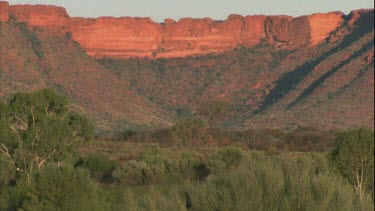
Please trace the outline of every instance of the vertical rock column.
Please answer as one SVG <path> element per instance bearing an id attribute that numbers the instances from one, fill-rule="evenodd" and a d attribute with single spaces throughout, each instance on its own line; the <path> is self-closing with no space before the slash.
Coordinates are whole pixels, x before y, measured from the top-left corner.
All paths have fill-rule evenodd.
<path id="1" fill-rule="evenodd" d="M 9 12 L 9 3 L 6 1 L 0 1 L 0 22 L 7 22 L 9 19 L 9 15 L 8 10 Z"/>

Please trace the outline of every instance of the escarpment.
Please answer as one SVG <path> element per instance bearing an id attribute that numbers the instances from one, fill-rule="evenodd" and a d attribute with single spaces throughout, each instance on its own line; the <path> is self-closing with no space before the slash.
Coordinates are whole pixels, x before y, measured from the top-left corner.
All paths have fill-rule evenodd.
<path id="1" fill-rule="evenodd" d="M 114 57 L 118 58 L 141 57 L 181 57 L 227 51 L 238 46 L 252 46 L 264 42 L 276 45 L 288 49 L 294 49 L 302 46 L 307 47 L 315 46 L 324 40 L 345 21 L 346 16 L 340 12 L 333 12 L 325 14 L 315 14 L 298 17 L 284 16 L 272 16 L 258 15 L 252 16 L 230 15 L 227 20 L 218 21 L 207 18 L 200 19 L 184 18 L 177 21 L 168 18 L 162 23 L 157 23 L 148 18 L 137 18 L 125 17 L 117 18 L 111 17 L 89 18 L 70 17 L 64 8 L 46 5 L 15 5 L 8 6 L 8 2 L 1 2 L 1 8 L 0 21 L 8 22 L 9 17 L 13 17 L 20 22 L 25 22 L 32 26 L 36 26 L 50 29 L 63 34 L 69 32 L 74 40 L 82 46 L 90 56 L 99 57 Z M 356 18 L 365 12 L 354 11 L 350 15 Z"/>

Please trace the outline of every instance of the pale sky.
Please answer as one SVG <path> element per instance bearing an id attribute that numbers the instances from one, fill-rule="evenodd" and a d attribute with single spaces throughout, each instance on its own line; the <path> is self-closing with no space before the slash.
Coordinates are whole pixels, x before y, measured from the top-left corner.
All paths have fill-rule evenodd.
<path id="1" fill-rule="evenodd" d="M 166 18 L 171 18 L 177 20 L 183 17 L 191 17 L 198 18 L 209 17 L 213 19 L 220 20 L 226 19 L 229 14 L 254 15 L 258 14 L 273 15 L 286 15 L 297 16 L 311 14 L 320 12 L 323 13 L 333 11 L 341 11 L 347 14 L 352 10 L 363 8 L 374 8 L 374 4 L 373 0 L 9 0 L 10 4 L 47 4 L 61 6 L 65 7 L 70 16 L 75 17 L 88 17 L 109 16 L 122 17 L 120 16 L 143 17 L 149 17 L 158 22 L 162 22 Z"/>

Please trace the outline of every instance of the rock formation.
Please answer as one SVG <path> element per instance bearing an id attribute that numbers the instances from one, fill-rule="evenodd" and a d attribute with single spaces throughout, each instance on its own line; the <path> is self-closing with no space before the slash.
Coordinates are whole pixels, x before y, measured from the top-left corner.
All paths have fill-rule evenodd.
<path id="1" fill-rule="evenodd" d="M 4 1 L 0 1 L 0 22 L 7 22 L 9 18 L 8 9 L 9 11 L 9 3 Z"/>
<path id="2" fill-rule="evenodd" d="M 252 46 L 264 41 L 290 49 L 303 46 L 310 47 L 319 43 L 328 37 L 331 32 L 338 28 L 345 19 L 345 15 L 339 11 L 326 14 L 316 14 L 294 18 L 290 16 L 266 16 L 262 15 L 252 16 L 230 15 L 226 21 L 216 21 L 209 18 L 200 19 L 184 18 L 177 21 L 166 19 L 164 23 L 159 24 L 148 18 L 135 18 L 127 17 L 115 18 L 111 17 L 89 18 L 82 18 L 70 17 L 63 7 L 36 5 L 15 5 L 9 7 L 9 15 L 14 17 L 20 22 L 26 22 L 31 26 L 37 26 L 54 30 L 63 33 L 70 32 L 74 40 L 80 43 L 89 55 L 96 57 L 117 57 L 121 58 L 136 57 L 180 57 L 226 51 L 240 45 Z M 8 7 L 8 2 L 1 2 L 1 21 L 7 21 Z M 362 12 L 352 12 L 352 16 L 359 16 Z"/>

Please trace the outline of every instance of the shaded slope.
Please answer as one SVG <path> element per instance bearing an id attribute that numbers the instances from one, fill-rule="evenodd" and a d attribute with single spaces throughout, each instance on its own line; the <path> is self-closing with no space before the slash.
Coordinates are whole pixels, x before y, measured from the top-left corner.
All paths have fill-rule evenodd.
<path id="1" fill-rule="evenodd" d="M 359 50 L 354 52 L 349 58 L 342 62 L 340 64 L 329 70 L 318 79 L 311 84 L 308 88 L 304 90 L 300 96 L 293 102 L 287 107 L 291 107 L 293 106 L 297 103 L 301 101 L 306 97 L 313 93 L 320 85 L 337 71 L 344 67 L 344 66 L 348 64 L 353 60 L 354 60 L 360 56 L 365 52 L 373 48 L 374 46 L 374 40 L 372 40 L 366 44 Z"/>
<path id="2" fill-rule="evenodd" d="M 374 11 L 370 11 L 355 21 L 354 26 L 354 30 L 349 32 L 349 35 L 346 35 L 338 45 L 319 56 L 317 59 L 314 59 L 295 69 L 282 76 L 276 83 L 276 85 L 272 91 L 265 98 L 262 106 L 256 113 L 260 112 L 279 100 L 286 94 L 290 91 L 308 75 L 314 68 L 328 57 L 329 57 L 343 49 L 349 46 L 359 39 L 359 38 L 373 30 L 374 20 L 373 22 Z M 361 49 L 364 51 L 373 46 L 373 40 L 367 44 L 365 49 Z M 300 96 L 306 95 L 311 91 L 306 90 L 306 92 Z M 356 57 L 358 53 L 352 56 Z M 342 27 L 346 27 L 345 23 Z M 316 84 L 311 86 L 313 87 L 317 85 Z M 342 64 L 345 65 L 346 61 Z"/>

